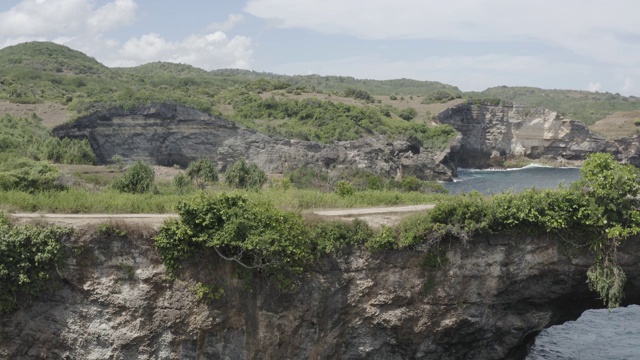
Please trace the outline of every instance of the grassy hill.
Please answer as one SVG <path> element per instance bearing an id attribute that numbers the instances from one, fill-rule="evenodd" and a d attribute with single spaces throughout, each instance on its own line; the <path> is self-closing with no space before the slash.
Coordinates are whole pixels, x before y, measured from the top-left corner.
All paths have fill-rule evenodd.
<path id="1" fill-rule="evenodd" d="M 290 76 L 244 70 L 226 69 L 207 71 L 189 65 L 157 62 L 129 68 L 109 68 L 82 53 L 61 45 L 44 42 L 31 42 L 0 49 L 0 100 L 17 104 L 34 104 L 55 103 L 67 109 L 70 119 L 110 106 L 130 107 L 151 102 L 175 102 L 196 108 L 211 114 L 217 114 L 265 132 L 323 141 L 342 140 L 373 133 L 383 133 L 393 135 L 407 134 L 406 128 L 411 128 L 410 133 L 427 131 L 419 126 L 428 126 L 432 117 L 444 108 L 468 98 L 494 98 L 537 107 L 545 107 L 590 124 L 616 112 L 640 110 L 640 99 L 614 94 L 567 90 L 549 90 L 525 87 L 498 87 L 479 92 L 461 92 L 457 87 L 437 82 L 405 79 L 387 80 L 356 79 L 352 77 L 308 75 Z M 337 126 L 334 133 L 344 135 L 328 136 L 322 127 L 329 126 L 320 117 Z M 304 120 L 301 111 L 312 112 L 316 122 Z M 359 112 L 368 113 L 368 124 L 358 120 Z M 338 127 L 346 118 L 354 125 L 346 129 Z M 341 112 L 347 115 L 335 116 L 331 111 Z M 297 111 L 281 111 L 283 107 Z M 338 106 L 347 109 L 337 111 Z"/>

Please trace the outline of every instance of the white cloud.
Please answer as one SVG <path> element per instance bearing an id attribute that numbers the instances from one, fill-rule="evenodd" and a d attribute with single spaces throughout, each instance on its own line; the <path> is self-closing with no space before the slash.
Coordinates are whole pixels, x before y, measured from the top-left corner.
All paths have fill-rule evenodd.
<path id="1" fill-rule="evenodd" d="M 587 90 L 593 92 L 598 92 L 602 88 L 602 84 L 599 82 L 592 82 L 587 85 Z"/>
<path id="2" fill-rule="evenodd" d="M 117 0 L 108 4 L 92 12 L 86 21 L 87 28 L 93 31 L 102 32 L 114 29 L 120 26 L 129 25 L 134 21 L 137 4 L 132 0 Z"/>
<path id="3" fill-rule="evenodd" d="M 225 67 L 240 68 L 249 68 L 252 58 L 252 42 L 250 38 L 242 36 L 229 37 L 224 31 L 233 27 L 245 18 L 239 14 L 231 14 L 224 23 L 211 25 L 219 30 L 203 34 L 195 34 L 176 41 L 170 41 L 158 33 L 150 33 L 130 38 L 122 43 L 109 37 L 109 32 L 134 23 L 138 6 L 134 0 L 111 0 L 99 6 L 97 0 L 23 0 L 10 9 L 0 13 L 0 43 L 3 47 L 27 41 L 52 41 L 84 52 L 109 66 L 132 66 L 154 61 L 167 61 L 185 63 L 208 69 Z"/>
<path id="4" fill-rule="evenodd" d="M 438 0 L 371 0 L 364 3 L 359 0 L 250 0 L 244 9 L 247 13 L 270 21 L 272 25 L 282 28 L 303 28 L 326 34 L 347 35 L 367 39 L 429 39 L 466 41 L 535 42 L 567 49 L 577 54 L 599 61 L 622 65 L 636 65 L 640 60 L 640 29 L 637 25 L 637 15 L 640 11 L 640 2 L 629 0 L 592 1 L 576 0 L 539 0 L 535 1 L 469 0 L 446 1 Z"/>
<path id="5" fill-rule="evenodd" d="M 252 53 L 252 43 L 250 38 L 242 36 L 235 36 L 230 38 L 220 30 L 211 34 L 199 35 L 192 35 L 180 41 L 168 41 L 158 34 L 152 33 L 128 40 L 117 53 L 106 59 L 106 64 L 113 66 L 131 66 L 156 61 L 166 61 L 178 63 L 186 63 L 209 70 L 220 68 L 247 68 L 251 65 Z"/>
<path id="6" fill-rule="evenodd" d="M 621 92 L 623 93 L 627 93 L 631 92 L 635 88 L 633 80 L 631 77 L 625 77 L 623 80 L 623 85 L 621 88 Z"/>
<path id="7" fill-rule="evenodd" d="M 218 30 L 228 32 L 240 23 L 244 21 L 245 17 L 241 14 L 237 14 L 233 13 L 234 14 L 230 14 L 224 22 L 217 22 L 210 25 L 206 30 L 214 31 Z"/>

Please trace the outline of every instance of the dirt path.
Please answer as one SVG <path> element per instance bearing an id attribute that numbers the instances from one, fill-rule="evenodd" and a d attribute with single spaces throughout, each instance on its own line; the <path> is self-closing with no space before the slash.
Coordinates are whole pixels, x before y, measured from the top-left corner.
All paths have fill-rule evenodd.
<path id="1" fill-rule="evenodd" d="M 108 222 L 142 223 L 156 228 L 160 226 L 165 220 L 178 217 L 178 214 L 77 214 L 25 213 L 15 213 L 11 215 L 15 221 L 19 224 L 42 221 L 67 226 L 80 227 Z M 365 221 L 370 225 L 374 227 L 378 227 L 382 225 L 392 225 L 396 223 L 401 219 L 409 214 L 432 209 L 434 205 L 428 204 L 420 205 L 385 207 L 380 207 L 345 209 L 321 210 L 312 210 L 306 211 L 303 213 L 327 218 L 351 220 L 357 218 Z"/>

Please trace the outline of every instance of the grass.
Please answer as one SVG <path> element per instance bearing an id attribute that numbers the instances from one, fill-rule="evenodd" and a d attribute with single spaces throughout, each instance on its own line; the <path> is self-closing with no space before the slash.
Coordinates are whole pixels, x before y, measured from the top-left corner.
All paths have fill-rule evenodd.
<path id="1" fill-rule="evenodd" d="M 181 201 L 187 199 L 191 195 L 179 195 L 167 192 L 168 188 L 161 188 L 161 194 L 126 194 L 113 191 L 93 192 L 77 189 L 71 189 L 63 191 L 49 191 L 34 193 L 29 193 L 18 191 L 0 191 L 0 202 L 5 210 L 14 211 L 65 213 L 170 213 L 175 211 L 175 206 Z M 334 193 L 322 192 L 315 190 L 308 190 L 290 189 L 286 190 L 266 189 L 260 192 L 246 191 L 239 191 L 258 201 L 265 201 L 270 202 L 280 209 L 294 211 L 316 208 L 344 208 L 374 206 L 384 206 L 432 203 L 441 201 L 447 195 L 437 194 L 425 194 L 414 192 L 405 193 L 396 191 L 356 191 L 353 195 L 343 197 Z M 213 193 L 232 190 L 222 190 L 218 189 L 207 191 Z"/>

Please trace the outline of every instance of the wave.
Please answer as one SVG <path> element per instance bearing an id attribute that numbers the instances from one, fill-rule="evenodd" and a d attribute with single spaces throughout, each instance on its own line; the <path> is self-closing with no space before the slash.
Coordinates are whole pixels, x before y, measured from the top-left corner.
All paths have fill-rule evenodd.
<path id="1" fill-rule="evenodd" d="M 495 172 L 514 171 L 525 170 L 529 169 L 542 168 L 547 168 L 570 169 L 579 169 L 579 167 L 563 166 L 562 167 L 533 163 L 534 164 L 529 164 L 525 166 L 516 168 L 487 168 L 483 169 L 467 168 L 458 168 L 458 171 L 466 172 L 470 173 L 475 172 Z"/>

